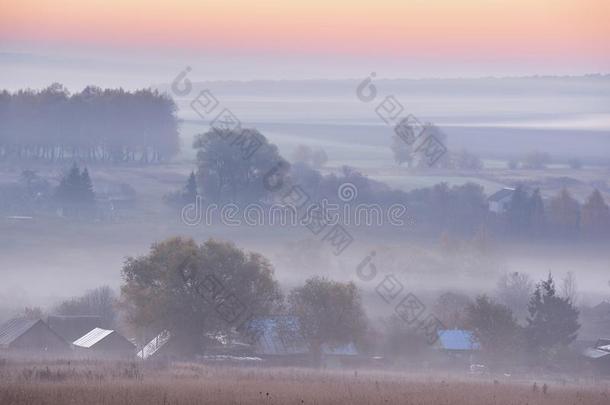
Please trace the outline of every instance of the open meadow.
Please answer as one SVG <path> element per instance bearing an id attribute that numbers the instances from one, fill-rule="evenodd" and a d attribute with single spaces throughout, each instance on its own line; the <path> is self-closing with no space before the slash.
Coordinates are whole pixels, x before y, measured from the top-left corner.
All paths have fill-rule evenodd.
<path id="1" fill-rule="evenodd" d="M 439 373 L 432 374 L 351 370 L 322 370 L 286 368 L 215 366 L 193 363 L 177 363 L 153 368 L 127 362 L 75 361 L 17 362 L 0 361 L 0 405 L 115 404 L 149 405 L 162 404 L 394 404 L 508 405 L 527 404 L 571 405 L 576 404 L 608 404 L 610 400 L 610 383 L 601 381 L 524 380 L 512 381 L 507 377 L 454 375 Z"/>

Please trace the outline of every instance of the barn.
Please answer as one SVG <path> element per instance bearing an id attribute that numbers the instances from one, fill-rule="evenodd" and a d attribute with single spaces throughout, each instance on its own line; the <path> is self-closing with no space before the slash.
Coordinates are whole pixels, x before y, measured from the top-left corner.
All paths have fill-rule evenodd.
<path id="1" fill-rule="evenodd" d="M 74 341 L 73 344 L 79 353 L 91 357 L 118 357 L 122 358 L 135 356 L 136 346 L 123 336 L 116 331 L 98 328 L 96 328 Z"/>
<path id="2" fill-rule="evenodd" d="M 46 352 L 50 353 L 57 352 L 64 352 L 70 350 L 70 345 L 60 336 L 48 327 L 46 323 L 39 319 L 32 320 L 23 318 L 16 318 L 8 321 L 0 326 L 0 350 L 36 352 Z"/>

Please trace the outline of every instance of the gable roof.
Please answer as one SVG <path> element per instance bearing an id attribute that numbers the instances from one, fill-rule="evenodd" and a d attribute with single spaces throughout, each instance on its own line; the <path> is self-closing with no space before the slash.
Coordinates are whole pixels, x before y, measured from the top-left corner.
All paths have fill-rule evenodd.
<path id="1" fill-rule="evenodd" d="M 23 318 L 15 318 L 6 322 L 0 326 L 0 347 L 7 347 L 18 338 L 28 331 L 35 325 L 39 322 L 43 322 L 40 320 L 31 320 Z"/>
<path id="2" fill-rule="evenodd" d="M 442 330 L 438 331 L 439 343 L 442 349 L 449 350 L 464 351 L 477 350 L 481 347 L 476 340 L 472 331 L 460 330 Z"/>
<path id="3" fill-rule="evenodd" d="M 493 194 L 488 197 L 488 201 L 490 201 L 497 202 L 507 198 L 511 197 L 513 193 L 516 190 L 513 188 L 506 187 L 502 189 Z"/>
<path id="4" fill-rule="evenodd" d="M 74 345 L 85 348 L 89 348 L 95 345 L 114 332 L 113 330 L 108 330 L 99 328 L 95 328 L 83 336 L 73 342 Z"/>
<path id="5" fill-rule="evenodd" d="M 136 355 L 143 360 L 145 360 L 149 358 L 159 351 L 160 349 L 168 343 L 171 337 L 171 333 L 165 329 L 164 331 L 154 338 L 140 350 Z"/>

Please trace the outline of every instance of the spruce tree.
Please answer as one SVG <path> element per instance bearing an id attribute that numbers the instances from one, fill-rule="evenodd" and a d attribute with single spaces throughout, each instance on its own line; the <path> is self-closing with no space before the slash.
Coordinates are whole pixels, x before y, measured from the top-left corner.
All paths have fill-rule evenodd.
<path id="1" fill-rule="evenodd" d="M 596 189 L 588 198 L 586 203 L 582 208 L 582 220 L 581 225 L 583 233 L 588 236 L 606 236 L 610 234 L 610 215 L 609 208 L 600 192 Z"/>
<path id="2" fill-rule="evenodd" d="M 92 182 L 87 168 L 85 168 L 80 176 L 79 193 L 79 202 L 86 204 L 92 204 L 95 199 L 95 194 L 93 188 Z"/>
<path id="3" fill-rule="evenodd" d="M 82 181 L 79 169 L 77 165 L 73 163 L 73 165 L 66 175 L 60 180 L 60 183 L 56 191 L 56 195 L 58 200 L 64 203 L 75 203 L 79 202 L 79 198 Z"/>
<path id="4" fill-rule="evenodd" d="M 558 195 L 551 200 L 550 207 L 550 219 L 557 233 L 564 236 L 574 236 L 579 232 L 580 218 L 580 205 L 564 187 Z"/>
<path id="5" fill-rule="evenodd" d="M 512 196 L 510 204 L 507 211 L 508 224 L 511 231 L 516 234 L 521 234 L 527 230 L 530 224 L 530 212 L 529 201 L 527 193 L 522 185 L 518 185 L 515 189 Z"/>
<path id="6" fill-rule="evenodd" d="M 530 220 L 529 228 L 531 229 L 531 233 L 535 235 L 539 235 L 544 232 L 546 219 L 545 220 L 544 204 L 541 197 L 539 189 L 536 189 L 533 193 L 529 199 L 529 222 Z"/>
<path id="7" fill-rule="evenodd" d="M 192 171 L 186 183 L 183 195 L 185 202 L 190 203 L 194 202 L 196 198 L 197 194 L 197 186 L 195 173 Z"/>
<path id="8" fill-rule="evenodd" d="M 529 315 L 527 319 L 526 334 L 529 348 L 536 355 L 547 359 L 555 350 L 566 346 L 575 340 L 580 326 L 578 322 L 579 311 L 575 307 L 569 297 L 562 297 L 556 294 L 555 284 L 550 272 L 548 278 L 537 285 L 528 307 Z"/>

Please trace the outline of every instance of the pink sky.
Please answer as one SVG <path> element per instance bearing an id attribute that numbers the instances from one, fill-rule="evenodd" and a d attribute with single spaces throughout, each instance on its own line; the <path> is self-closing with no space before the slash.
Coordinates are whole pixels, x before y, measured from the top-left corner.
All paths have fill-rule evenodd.
<path id="1" fill-rule="evenodd" d="M 271 60 L 291 58 L 317 59 L 324 64 L 328 58 L 350 62 L 375 58 L 403 61 L 406 67 L 410 61 L 425 71 L 426 65 L 452 64 L 471 67 L 480 72 L 506 72 L 523 65 L 533 73 L 564 72 L 608 72 L 610 67 L 610 2 L 605 0 L 380 0 L 367 2 L 354 0 L 260 1 L 229 0 L 225 1 L 177 0 L 161 3 L 139 0 L 106 1 L 44 0 L 0 0 L 0 51 L 51 53 L 69 50 L 131 53 L 135 50 L 151 54 L 192 53 L 199 55 L 229 55 L 233 58 L 263 55 Z"/>

